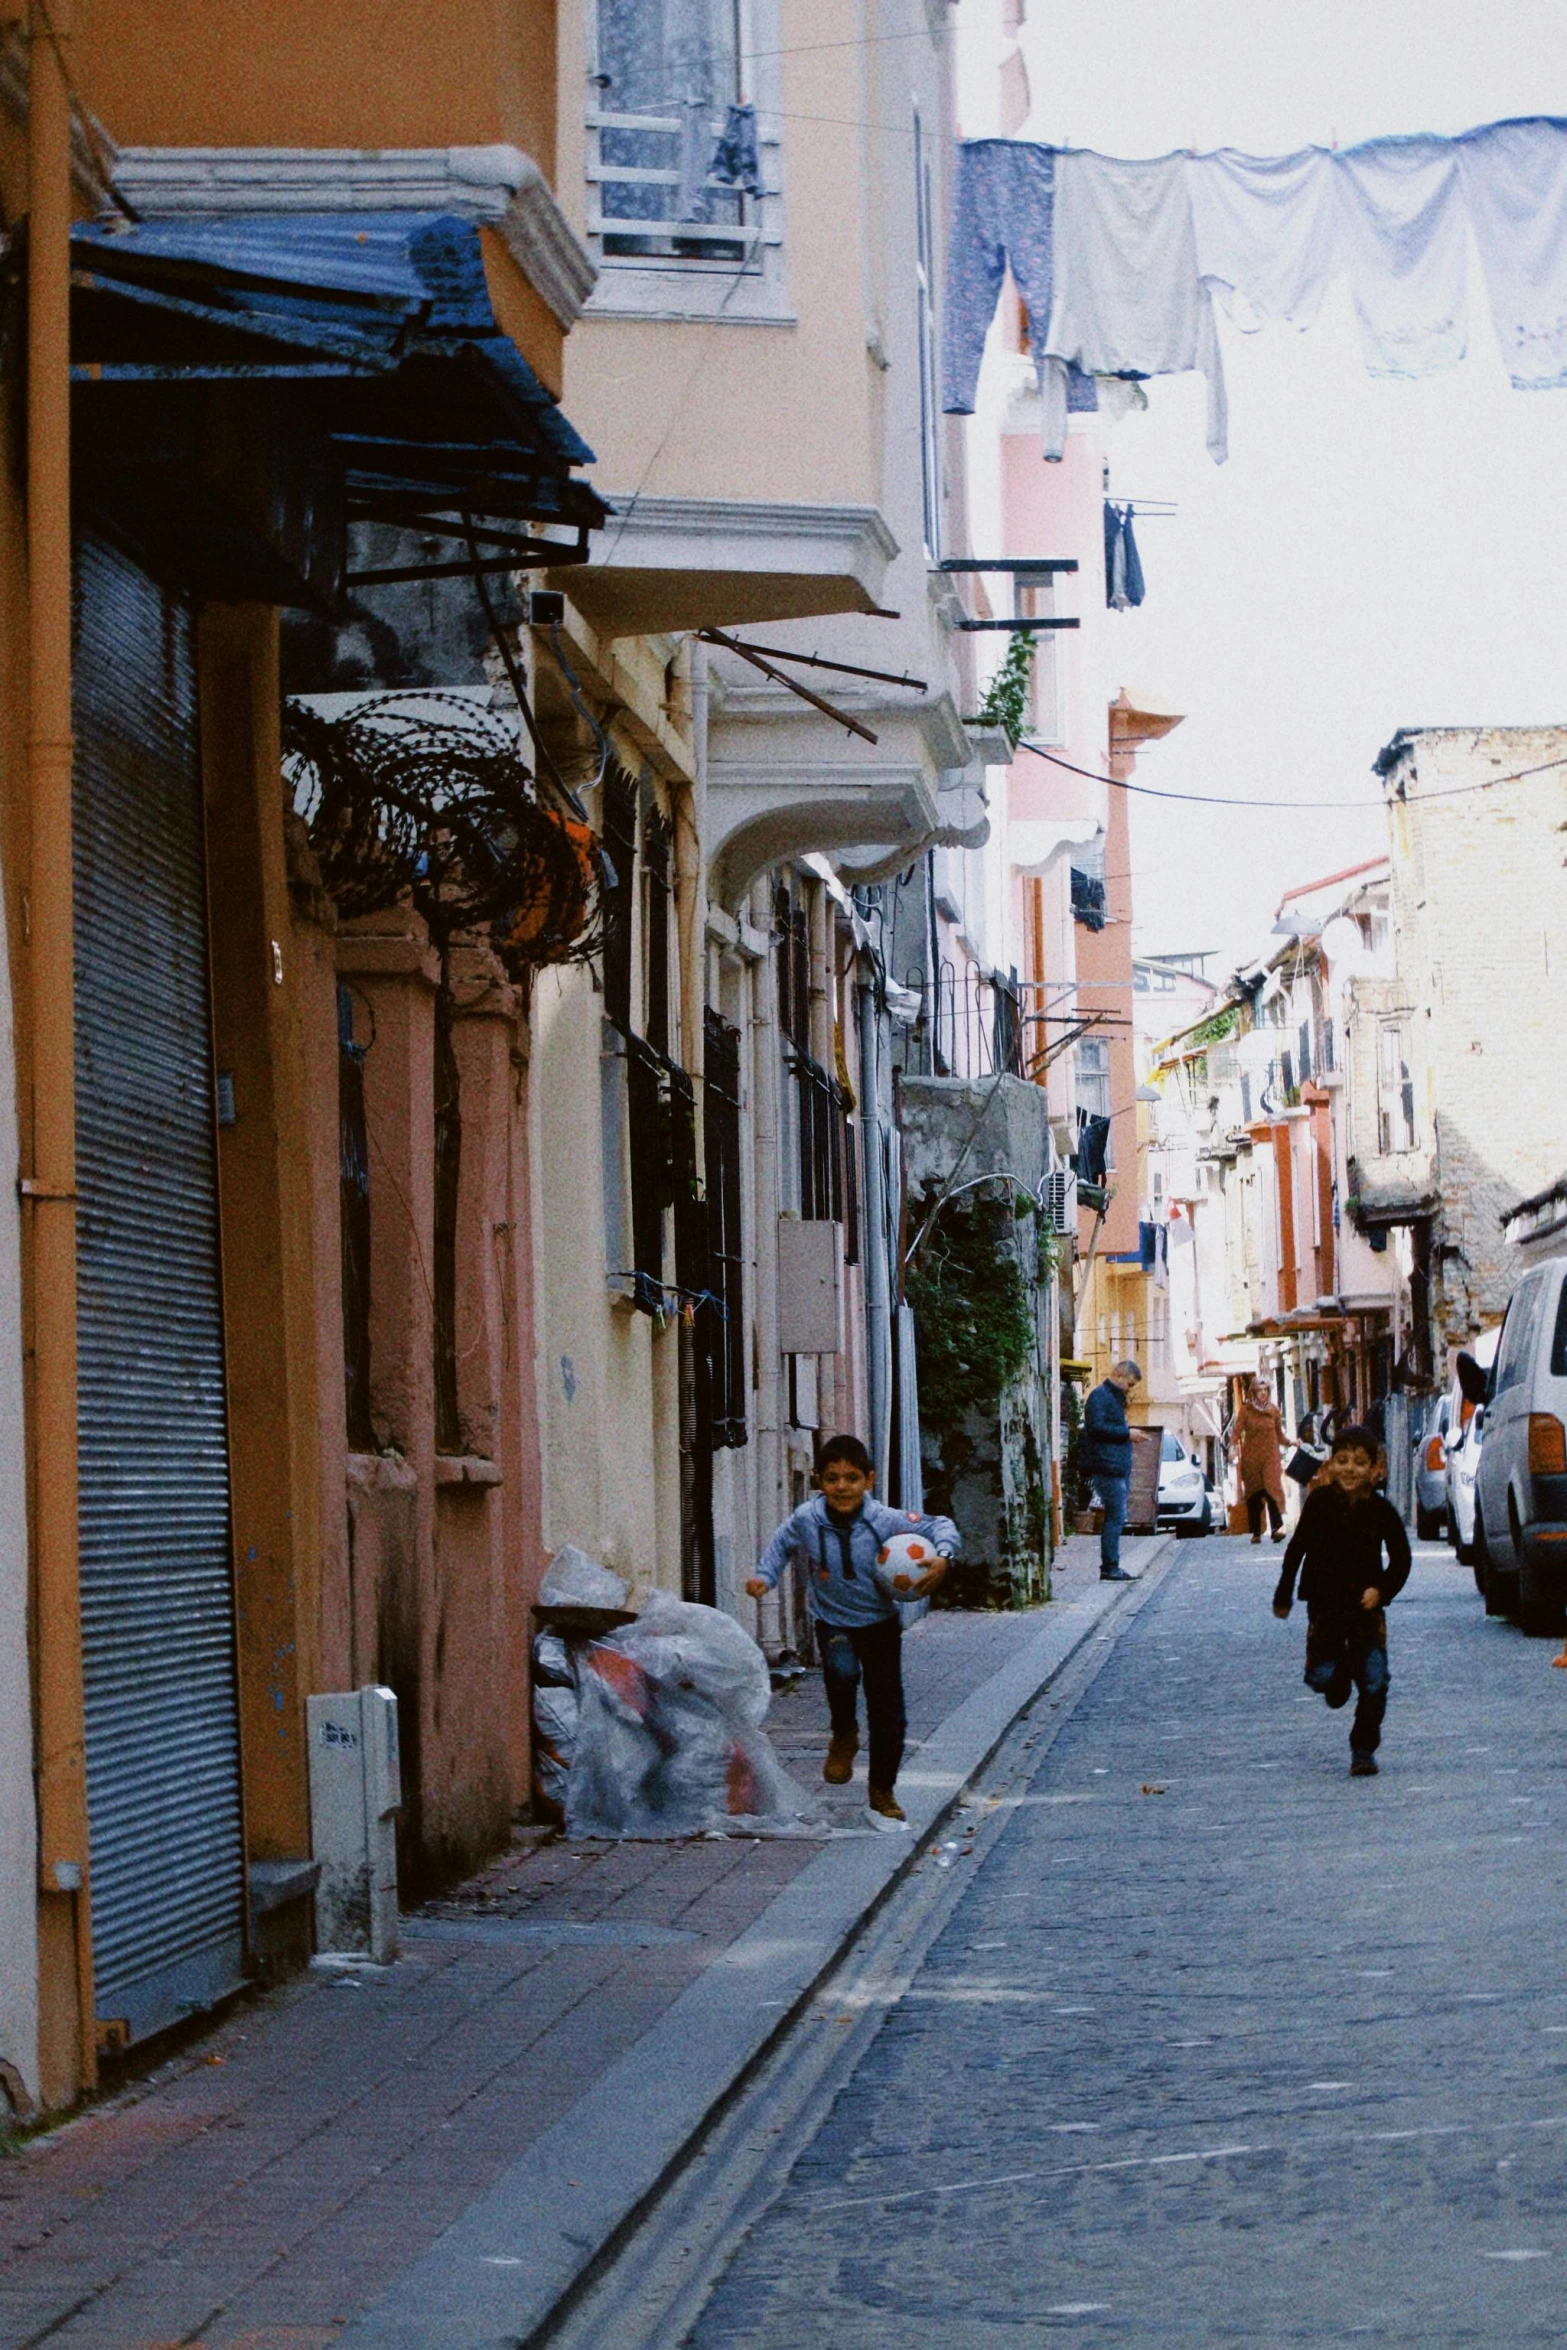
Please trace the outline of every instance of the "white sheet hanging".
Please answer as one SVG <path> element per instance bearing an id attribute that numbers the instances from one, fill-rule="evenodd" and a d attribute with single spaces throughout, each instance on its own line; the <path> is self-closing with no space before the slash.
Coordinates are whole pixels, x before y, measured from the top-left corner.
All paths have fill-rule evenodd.
<path id="1" fill-rule="evenodd" d="M 1467 134 L 1454 142 L 1486 283 L 1495 332 L 1515 389 L 1559 388 L 1567 384 L 1567 121 L 1541 117 L 1499 123 Z"/>
<path id="2" fill-rule="evenodd" d="M 1066 440 L 1066 365 L 1075 364 L 1090 374 L 1159 375 L 1199 370 L 1208 384 L 1207 446 L 1217 462 L 1227 455 L 1227 403 L 1211 299 L 1199 276 L 1191 203 L 1182 156 L 1126 161 L 1070 149 L 1056 156 L 1054 227 L 1055 286 L 1043 372 L 1046 454 L 1059 456 Z"/>
<path id="3" fill-rule="evenodd" d="M 1347 264 L 1337 184 L 1328 150 L 1313 148 L 1277 158 L 1254 157 L 1229 148 L 1186 159 L 1185 169 L 1193 215 L 1199 273 L 1234 324 L 1247 333 L 1278 320 L 1302 329 L 1314 322 L 1331 279 Z"/>
<path id="4" fill-rule="evenodd" d="M 1467 345 L 1468 238 L 1455 142 L 1447 138 L 1418 136 L 1375 140 L 1334 154 L 1355 304 L 1367 371 L 1376 376 L 1419 378 L 1450 368 L 1463 359 Z"/>

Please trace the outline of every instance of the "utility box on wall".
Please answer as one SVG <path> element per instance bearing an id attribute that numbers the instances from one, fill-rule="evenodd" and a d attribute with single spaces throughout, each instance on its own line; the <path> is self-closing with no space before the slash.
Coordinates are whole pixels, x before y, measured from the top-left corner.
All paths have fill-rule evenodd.
<path id="1" fill-rule="evenodd" d="M 401 1803 L 397 1699 L 389 1688 L 369 1685 L 355 1692 L 310 1696 L 307 1700 L 312 1839 L 320 1874 L 316 1892 L 316 1937 L 318 1953 L 361 1954 L 384 1965 L 396 1957 L 398 1908 L 395 1822 Z"/>
<path id="2" fill-rule="evenodd" d="M 780 1350 L 785 1355 L 816 1355 L 841 1351 L 843 1344 L 842 1269 L 842 1227 L 837 1221 L 784 1215 L 778 1223 L 778 1290 Z"/>

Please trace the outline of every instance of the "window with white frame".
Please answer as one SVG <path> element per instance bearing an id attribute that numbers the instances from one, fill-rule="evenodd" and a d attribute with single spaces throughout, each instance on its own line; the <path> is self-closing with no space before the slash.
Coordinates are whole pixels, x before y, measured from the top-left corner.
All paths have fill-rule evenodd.
<path id="1" fill-rule="evenodd" d="M 1111 1092 L 1110 1047 L 1106 1040 L 1084 1038 L 1075 1047 L 1077 1107 L 1084 1116 L 1108 1118 L 1111 1114 Z"/>
<path id="2" fill-rule="evenodd" d="M 1058 632 L 1051 630 L 1036 631 L 1033 638 L 1034 659 L 1031 680 L 1031 714 L 1034 734 L 1046 744 L 1063 742 Z M 1054 617 L 1056 613 L 1056 587 L 1052 576 L 1025 584 L 1019 583 L 1019 610 L 1030 617 Z"/>
<path id="3" fill-rule="evenodd" d="M 936 249 L 933 163 L 920 109 L 916 103 L 913 110 L 913 156 L 916 233 L 916 263 L 924 541 L 927 557 L 933 562 L 940 561 L 942 546 L 942 436 L 936 330 Z"/>
<path id="4" fill-rule="evenodd" d="M 774 0 L 590 0 L 587 121 L 588 241 L 601 272 L 591 309 L 647 315 L 769 316 L 781 314 L 779 144 L 769 92 L 777 44 Z"/>
<path id="5" fill-rule="evenodd" d="M 1409 1059 L 1408 1030 L 1402 1022 L 1386 1022 L 1379 1029 L 1377 1098 L 1378 1146 L 1382 1154 L 1413 1150 L 1415 1143 L 1414 1089 Z"/>

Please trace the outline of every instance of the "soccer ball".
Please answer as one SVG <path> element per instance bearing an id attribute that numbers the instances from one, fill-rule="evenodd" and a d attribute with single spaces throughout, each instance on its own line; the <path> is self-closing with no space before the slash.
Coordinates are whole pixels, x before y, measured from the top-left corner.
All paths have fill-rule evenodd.
<path id="1" fill-rule="evenodd" d="M 874 1571 L 877 1584 L 887 1596 L 895 1600 L 906 1600 L 913 1595 L 914 1587 L 936 1563 L 938 1555 L 933 1544 L 923 1535 L 911 1533 L 892 1536 L 878 1551 Z"/>

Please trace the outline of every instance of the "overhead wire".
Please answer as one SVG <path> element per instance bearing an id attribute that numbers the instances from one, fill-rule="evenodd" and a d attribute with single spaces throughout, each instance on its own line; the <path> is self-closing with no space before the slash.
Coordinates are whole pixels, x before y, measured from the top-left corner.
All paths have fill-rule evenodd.
<path id="1" fill-rule="evenodd" d="M 1386 795 L 1334 800 L 1283 799 L 1259 795 L 1222 795 L 1188 792 L 1146 785 L 1087 769 L 1024 739 L 1016 747 L 1074 774 L 1136 795 L 1192 804 L 1258 808 L 1308 813 L 1366 808 L 1384 808 L 1390 804 Z M 1567 754 L 1506 775 L 1485 778 L 1475 782 L 1402 795 L 1401 804 L 1414 805 L 1477 793 L 1567 766 Z"/>

